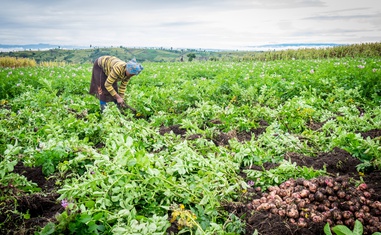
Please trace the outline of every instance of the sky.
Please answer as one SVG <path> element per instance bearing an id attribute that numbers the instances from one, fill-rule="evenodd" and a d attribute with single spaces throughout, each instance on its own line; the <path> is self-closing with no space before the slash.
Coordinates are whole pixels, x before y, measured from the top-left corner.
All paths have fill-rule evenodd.
<path id="1" fill-rule="evenodd" d="M 110 0 L 106 1 L 74 0 L 13 0 L 2 1 L 0 11 L 0 44 L 16 44 L 20 45 L 44 43 L 58 45 L 91 46 L 162 47 L 169 48 L 226 49 L 243 50 L 261 45 L 291 43 L 326 43 L 353 44 L 373 42 L 381 42 L 381 3 L 377 0 L 182 0 Z"/>

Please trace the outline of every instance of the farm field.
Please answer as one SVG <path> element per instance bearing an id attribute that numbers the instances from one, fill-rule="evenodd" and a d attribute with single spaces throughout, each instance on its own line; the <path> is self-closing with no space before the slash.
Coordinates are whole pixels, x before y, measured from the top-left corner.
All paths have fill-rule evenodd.
<path id="1" fill-rule="evenodd" d="M 0 94 L 0 234 L 257 234 L 329 234 L 327 230 L 341 224 L 352 231 L 360 223 L 365 234 L 373 234 L 381 231 L 381 79 L 381 57 L 307 60 L 225 62 L 227 61 L 143 63 L 144 71 L 131 79 L 126 92 L 126 102 L 139 111 L 136 116 L 127 110 L 120 110 L 110 103 L 104 113 L 100 114 L 98 99 L 88 94 L 92 68 L 91 64 L 13 68 L 0 68 L 1 83 Z"/>

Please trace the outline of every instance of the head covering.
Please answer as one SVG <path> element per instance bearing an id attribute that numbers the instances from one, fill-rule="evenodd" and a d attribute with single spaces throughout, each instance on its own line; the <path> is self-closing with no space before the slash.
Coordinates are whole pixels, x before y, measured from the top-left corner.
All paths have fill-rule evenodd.
<path id="1" fill-rule="evenodd" d="M 141 64 L 137 63 L 136 59 L 135 58 L 127 62 L 126 67 L 126 71 L 127 69 L 128 73 L 137 75 L 138 74 L 143 70 L 143 66 Z"/>

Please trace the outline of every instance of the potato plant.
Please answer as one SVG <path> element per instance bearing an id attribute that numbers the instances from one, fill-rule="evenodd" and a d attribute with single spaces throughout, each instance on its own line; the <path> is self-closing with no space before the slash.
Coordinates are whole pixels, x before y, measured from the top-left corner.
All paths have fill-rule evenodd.
<path id="1" fill-rule="evenodd" d="M 242 177 L 243 172 L 264 190 L 279 187 L 291 177 L 309 180 L 298 193 L 302 199 L 311 197 L 311 185 L 327 173 L 322 170 L 297 167 L 284 158 L 288 152 L 298 153 L 313 157 L 337 147 L 344 149 L 361 161 L 358 168 L 362 173 L 367 169 L 380 169 L 380 138 L 365 138 L 358 133 L 381 127 L 380 84 L 381 63 L 379 58 L 341 58 L 312 60 L 223 62 L 219 61 L 180 63 L 144 63 L 145 71 L 131 80 L 126 92 L 126 103 L 137 109 L 142 118 L 136 118 L 132 113 L 119 111 L 111 102 L 103 114 L 100 113 L 98 100 L 88 94 L 92 65 L 67 65 L 48 67 L 14 68 L 0 68 L 0 76 L 5 79 L 0 88 L 0 174 L 5 179 L 13 178 L 12 167 L 18 161 L 29 167 L 42 167 L 45 176 L 55 180 L 54 192 L 58 194 L 57 203 L 61 203 L 64 210 L 41 230 L 41 234 L 80 232 L 92 234 L 162 234 L 168 231 L 193 234 L 242 234 L 246 225 L 241 219 L 223 209 L 222 204 L 235 201 L 252 186 Z M 255 166 L 262 167 L 265 163 L 284 164 L 276 170 L 263 173 L 241 170 Z M 35 185 L 21 180 L 15 185 L 19 194 L 36 193 Z M 295 215 L 297 211 L 284 208 L 297 225 L 305 226 L 305 222 Z M 4 203 L 16 197 L 14 190 L 7 190 L 1 198 Z M 326 206 L 314 220 L 324 220 L 323 212 L 334 208 Z M 1 188 L 10 189 L 9 180 L 0 180 Z M 176 126 L 178 131 L 161 131 Z M 323 124 L 318 130 L 312 127 L 317 123 Z M 354 226 L 354 218 L 346 223 Z M 271 204 L 264 209 L 276 209 Z M 242 137 L 251 132 L 250 138 Z M 314 204 L 317 212 L 320 205 Z M 252 206 L 259 207 L 255 201 Z"/>

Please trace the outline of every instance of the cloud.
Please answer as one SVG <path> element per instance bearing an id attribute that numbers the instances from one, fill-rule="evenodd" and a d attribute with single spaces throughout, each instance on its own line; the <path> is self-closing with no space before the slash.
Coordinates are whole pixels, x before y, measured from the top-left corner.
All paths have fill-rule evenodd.
<path id="1" fill-rule="evenodd" d="M 360 8 L 356 8 L 344 9 L 336 10 L 324 12 L 322 13 L 339 13 L 353 11 L 365 11 L 370 12 L 368 11 L 373 9 L 369 7 L 358 7 Z"/>
<path id="2" fill-rule="evenodd" d="M 380 15 L 378 14 L 361 14 L 357 15 L 325 15 L 309 17 L 304 18 L 301 20 L 348 20 L 365 19 L 380 18 Z"/>
<path id="3" fill-rule="evenodd" d="M 356 30 L 351 29 L 335 28 L 334 29 L 326 30 L 313 30 L 297 31 L 290 34 L 292 36 L 310 36 L 308 37 L 315 36 L 324 36 L 328 34 L 328 35 L 335 36 L 333 35 L 338 36 L 350 35 L 354 36 L 359 34 L 360 33 L 373 32 L 373 30 L 360 29 Z"/>
<path id="4" fill-rule="evenodd" d="M 158 24 L 159 27 L 176 27 L 193 26 L 203 24 L 202 22 L 188 21 L 173 21 L 171 22 L 166 22 Z"/>
<path id="5" fill-rule="evenodd" d="M 272 9 L 289 9 L 302 8 L 323 7 L 327 5 L 322 1 L 318 0 L 290 0 L 286 1 L 282 0 L 271 0 L 273 1 L 265 0 L 255 0 L 257 1 L 253 1 L 253 6 L 261 8 Z"/>
<path id="6" fill-rule="evenodd" d="M 325 12 L 320 13 L 313 16 L 305 17 L 300 20 L 305 21 L 317 22 L 323 24 L 322 22 L 328 22 L 326 24 L 328 29 L 333 25 L 341 24 L 343 28 L 349 28 L 353 30 L 353 31 L 357 31 L 357 29 L 367 31 L 378 31 L 380 34 L 381 28 L 381 15 L 379 11 L 369 8 L 355 8 L 351 9 L 347 9 Z"/>
<path id="7" fill-rule="evenodd" d="M 66 45 L 76 44 L 106 46 L 110 45 L 141 46 L 187 47 L 198 48 L 234 48 L 256 44 L 302 42 L 306 40 L 311 41 L 343 43 L 342 41 L 366 39 L 372 40 L 381 33 L 381 26 L 380 7 L 374 7 L 374 0 L 364 0 L 358 2 L 339 0 L 228 0 L 189 0 L 185 1 L 171 0 L 141 0 L 137 1 L 113 0 L 102 3 L 86 0 L 79 1 L 75 0 L 56 1 L 46 0 L 14 0 L 3 2 L 0 11 L 0 44 L 28 43 L 46 43 Z"/>

